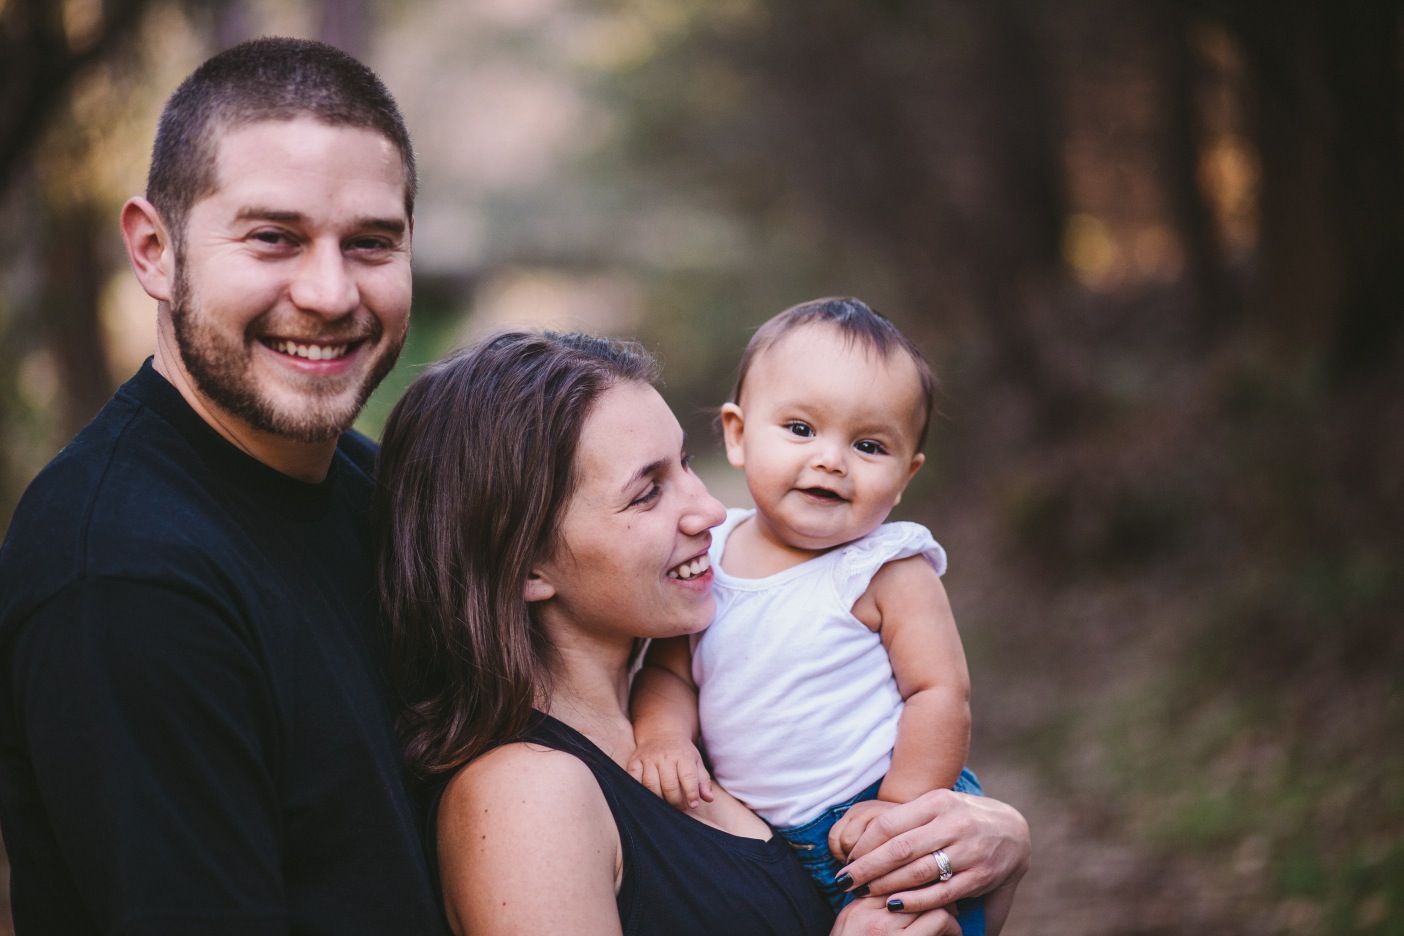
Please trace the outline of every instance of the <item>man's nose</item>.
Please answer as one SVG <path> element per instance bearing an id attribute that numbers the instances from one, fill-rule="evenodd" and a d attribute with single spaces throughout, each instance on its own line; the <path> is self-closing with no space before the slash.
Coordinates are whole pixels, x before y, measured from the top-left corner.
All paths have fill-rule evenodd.
<path id="1" fill-rule="evenodd" d="M 339 318 L 355 310 L 360 302 L 358 287 L 339 244 L 326 241 L 313 241 L 297 270 L 290 291 L 291 300 L 301 310 L 327 318 Z"/>

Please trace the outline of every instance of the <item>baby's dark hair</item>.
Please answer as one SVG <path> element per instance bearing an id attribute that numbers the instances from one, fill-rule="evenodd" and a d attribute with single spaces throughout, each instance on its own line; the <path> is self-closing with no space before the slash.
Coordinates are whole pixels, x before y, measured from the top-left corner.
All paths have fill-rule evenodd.
<path id="1" fill-rule="evenodd" d="M 787 333 L 805 325 L 825 323 L 836 327 L 850 344 L 857 344 L 872 350 L 885 359 L 898 350 L 907 354 L 916 367 L 921 388 L 923 410 L 916 450 L 921 451 L 925 443 L 930 417 L 935 407 L 935 379 L 931 368 L 918 348 L 888 319 L 860 300 L 850 297 L 826 297 L 794 305 L 765 322 L 753 335 L 740 360 L 732 401 L 739 405 L 743 386 L 750 367 L 758 356 Z"/>

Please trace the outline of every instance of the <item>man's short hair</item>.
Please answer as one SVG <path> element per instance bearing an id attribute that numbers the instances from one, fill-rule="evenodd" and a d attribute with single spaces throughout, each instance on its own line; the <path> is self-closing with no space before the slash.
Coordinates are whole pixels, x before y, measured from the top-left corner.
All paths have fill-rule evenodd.
<path id="1" fill-rule="evenodd" d="M 187 77 L 167 102 L 158 125 L 145 194 L 165 221 L 179 250 L 189 210 L 199 200 L 217 189 L 217 143 L 221 133 L 259 121 L 288 120 L 308 115 L 328 125 L 368 129 L 392 141 L 400 154 L 405 173 L 405 208 L 411 217 L 417 188 L 417 173 L 411 141 L 399 108 L 379 78 L 365 65 L 333 46 L 310 40 L 268 37 L 242 43 L 213 56 Z"/>

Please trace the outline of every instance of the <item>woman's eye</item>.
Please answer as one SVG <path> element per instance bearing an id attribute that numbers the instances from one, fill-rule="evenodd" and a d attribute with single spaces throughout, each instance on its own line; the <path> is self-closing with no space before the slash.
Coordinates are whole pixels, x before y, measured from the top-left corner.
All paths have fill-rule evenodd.
<path id="1" fill-rule="evenodd" d="M 793 434 L 797 436 L 807 438 L 814 435 L 814 431 L 808 424 L 801 422 L 791 422 L 786 424 L 786 428 Z"/>
<path id="2" fill-rule="evenodd" d="M 691 471 L 691 467 L 694 461 L 694 456 L 690 454 L 684 453 L 681 457 L 681 465 L 684 470 Z"/>
<path id="3" fill-rule="evenodd" d="M 632 507 L 645 505 L 655 500 L 661 492 L 661 486 L 655 482 L 651 484 L 641 495 L 630 502 L 629 506 Z"/>
<path id="4" fill-rule="evenodd" d="M 854 447 L 860 452 L 870 455 L 877 455 L 884 454 L 886 450 L 881 443 L 871 440 L 864 440 L 857 443 Z"/>

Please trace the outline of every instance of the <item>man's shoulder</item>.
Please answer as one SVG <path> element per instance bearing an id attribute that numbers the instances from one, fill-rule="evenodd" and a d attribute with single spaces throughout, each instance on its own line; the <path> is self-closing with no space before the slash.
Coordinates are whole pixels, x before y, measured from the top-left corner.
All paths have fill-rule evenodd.
<path id="1" fill-rule="evenodd" d="M 201 516 L 216 499 L 199 469 L 199 460 L 188 448 L 177 430 L 136 399 L 119 391 L 100 414 L 38 474 L 20 499 L 0 551 L 0 616 L 9 616 L 41 601 L 80 577 L 98 575 L 140 575 L 142 569 L 156 567 L 175 556 L 190 556 L 206 526 Z"/>
<path id="2" fill-rule="evenodd" d="M 368 477 L 372 474 L 378 452 L 378 444 L 357 430 L 352 430 L 343 434 L 338 441 L 338 453 L 343 456 L 359 471 Z"/>

